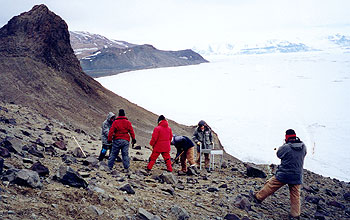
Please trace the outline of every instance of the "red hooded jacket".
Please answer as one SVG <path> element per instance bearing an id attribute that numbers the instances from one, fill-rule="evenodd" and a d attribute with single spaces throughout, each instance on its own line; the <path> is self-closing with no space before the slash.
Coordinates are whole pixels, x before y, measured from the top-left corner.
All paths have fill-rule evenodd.
<path id="1" fill-rule="evenodd" d="M 169 128 L 168 123 L 166 120 L 162 120 L 157 127 L 155 127 L 152 134 L 152 138 L 150 142 L 150 145 L 153 146 L 153 151 L 158 152 L 170 152 L 170 145 L 172 138 L 172 131 L 170 127 Z"/>
<path id="2" fill-rule="evenodd" d="M 109 131 L 108 137 L 108 141 L 111 141 L 117 139 L 122 139 L 126 140 L 130 142 L 130 135 L 132 139 L 135 139 L 135 134 L 132 126 L 130 121 L 124 116 L 118 116 L 114 122 L 113 123 Z"/>

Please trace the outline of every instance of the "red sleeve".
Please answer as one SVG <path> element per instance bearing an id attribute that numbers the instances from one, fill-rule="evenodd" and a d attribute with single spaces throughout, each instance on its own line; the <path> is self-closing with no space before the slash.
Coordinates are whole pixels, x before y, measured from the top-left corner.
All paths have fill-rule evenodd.
<path id="1" fill-rule="evenodd" d="M 152 138 L 150 142 L 150 145 L 154 147 L 155 143 L 157 142 L 158 138 L 159 131 L 158 131 L 157 127 L 155 128 L 154 129 L 152 134 Z"/>
<path id="2" fill-rule="evenodd" d="M 109 131 L 108 136 L 108 141 L 110 141 L 110 143 L 113 139 L 113 138 L 115 131 L 115 123 L 114 121 Z"/>
<path id="3" fill-rule="evenodd" d="M 170 137 L 169 138 L 171 142 L 173 137 L 172 130 L 169 126 L 170 132 Z"/>
<path id="4" fill-rule="evenodd" d="M 132 139 L 135 139 L 135 135 L 131 122 L 129 124 L 129 132 L 131 136 Z"/>

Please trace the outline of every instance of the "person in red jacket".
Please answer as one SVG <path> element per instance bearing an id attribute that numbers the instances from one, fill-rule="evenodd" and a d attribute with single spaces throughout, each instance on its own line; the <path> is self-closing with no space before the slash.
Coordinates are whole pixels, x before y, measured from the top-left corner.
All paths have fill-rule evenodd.
<path id="1" fill-rule="evenodd" d="M 120 149 L 122 153 L 122 160 L 124 168 L 124 172 L 129 172 L 130 161 L 128 151 L 129 147 L 130 137 L 131 135 L 132 140 L 132 144 L 136 143 L 135 135 L 131 122 L 125 116 L 125 112 L 122 108 L 121 110 L 120 108 L 118 116 L 114 122 L 113 123 L 109 131 L 108 137 L 108 141 L 109 143 L 113 141 L 112 150 L 109 157 L 108 166 L 111 170 L 112 169 L 116 158 L 119 153 Z"/>
<path id="2" fill-rule="evenodd" d="M 149 162 L 147 166 L 147 170 L 150 171 L 155 163 L 159 155 L 162 154 L 163 157 L 165 161 L 167 167 L 167 171 L 172 172 L 172 169 L 170 153 L 170 146 L 172 138 L 173 137 L 171 128 L 169 126 L 167 121 L 163 115 L 160 115 L 158 119 L 158 126 L 154 128 L 152 135 L 152 140 L 151 138 L 150 144 L 153 148 L 152 153 L 149 159 Z"/>

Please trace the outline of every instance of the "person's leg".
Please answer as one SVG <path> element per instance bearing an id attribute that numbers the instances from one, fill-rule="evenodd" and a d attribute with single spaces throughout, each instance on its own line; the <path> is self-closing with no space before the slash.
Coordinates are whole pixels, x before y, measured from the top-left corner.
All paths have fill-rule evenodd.
<path id="1" fill-rule="evenodd" d="M 181 156 L 180 155 L 181 169 L 183 172 L 187 172 L 186 157 L 186 153 L 188 152 L 183 152 Z"/>
<path id="2" fill-rule="evenodd" d="M 205 158 L 205 167 L 207 170 L 210 166 L 210 161 L 209 154 L 206 153 L 204 154 Z"/>
<path id="3" fill-rule="evenodd" d="M 153 151 L 149 159 L 149 164 L 148 162 L 147 169 L 150 170 L 151 170 L 157 159 L 160 154 L 161 153 L 155 152 Z"/>
<path id="4" fill-rule="evenodd" d="M 122 158 L 123 166 L 125 169 L 129 169 L 130 163 L 129 155 L 128 152 L 129 146 L 129 142 L 125 140 L 120 140 L 121 148 Z"/>
<path id="5" fill-rule="evenodd" d="M 191 166 L 196 164 L 194 160 L 194 147 L 191 147 L 191 148 L 187 150 L 187 152 L 186 157 L 190 165 Z"/>
<path id="6" fill-rule="evenodd" d="M 260 191 L 255 194 L 257 200 L 262 201 L 266 198 L 272 194 L 285 184 L 279 181 L 274 176 L 267 180 L 264 186 Z"/>
<path id="7" fill-rule="evenodd" d="M 111 170 L 113 168 L 115 161 L 116 158 L 119 153 L 120 148 L 118 140 L 113 140 L 112 150 L 110 154 L 110 156 L 108 162 L 108 166 Z"/>
<path id="8" fill-rule="evenodd" d="M 297 217 L 300 216 L 301 212 L 300 207 L 300 191 L 301 185 L 297 185 L 289 184 L 290 197 L 291 207 L 290 215 L 293 217 Z"/>
<path id="9" fill-rule="evenodd" d="M 167 168 L 167 171 L 172 172 L 172 168 L 171 161 L 170 153 L 168 152 L 162 152 L 162 155 L 166 164 Z"/>
<path id="10" fill-rule="evenodd" d="M 98 160 L 101 161 L 103 160 L 106 154 L 108 149 L 108 145 L 103 144 L 102 147 L 101 151 L 100 152 L 100 156 L 99 154 Z"/>

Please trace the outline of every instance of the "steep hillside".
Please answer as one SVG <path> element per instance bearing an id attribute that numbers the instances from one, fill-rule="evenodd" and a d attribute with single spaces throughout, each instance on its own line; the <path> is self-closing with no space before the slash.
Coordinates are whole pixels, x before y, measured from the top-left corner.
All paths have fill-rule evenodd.
<path id="1" fill-rule="evenodd" d="M 58 16 L 52 12 L 44 5 L 37 5 L 31 10 L 13 18 L 5 26 L 0 29 L 0 97 L 2 101 L 15 103 L 30 107 L 49 117 L 57 119 L 77 128 L 82 129 L 89 133 L 99 133 L 101 125 L 109 111 L 118 112 L 119 108 L 124 108 L 127 115 L 135 127 L 138 142 L 144 145 L 148 144 L 151 133 L 155 125 L 157 116 L 131 103 L 101 86 L 98 82 L 83 72 L 70 44 L 70 39 L 67 24 Z M 190 134 L 193 129 L 170 122 L 175 132 L 179 134 Z"/>

